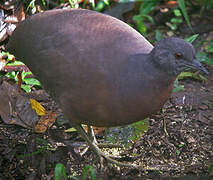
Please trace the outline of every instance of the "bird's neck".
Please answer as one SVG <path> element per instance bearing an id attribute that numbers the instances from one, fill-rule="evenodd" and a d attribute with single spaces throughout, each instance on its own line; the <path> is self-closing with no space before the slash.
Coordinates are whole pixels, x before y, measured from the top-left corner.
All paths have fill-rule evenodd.
<path id="1" fill-rule="evenodd" d="M 139 66 L 147 73 L 147 75 L 154 77 L 155 77 L 156 80 L 161 81 L 170 82 L 176 79 L 177 75 L 174 70 L 168 70 L 168 67 L 172 68 L 172 67 L 169 66 L 169 64 L 162 64 L 158 62 L 158 59 L 154 59 L 152 53 L 148 53 L 150 54 L 141 54 L 137 55 L 137 61 L 139 62 Z M 143 58 L 143 61 L 140 61 L 140 56 L 144 57 Z M 164 66 L 168 66 L 166 67 Z"/>

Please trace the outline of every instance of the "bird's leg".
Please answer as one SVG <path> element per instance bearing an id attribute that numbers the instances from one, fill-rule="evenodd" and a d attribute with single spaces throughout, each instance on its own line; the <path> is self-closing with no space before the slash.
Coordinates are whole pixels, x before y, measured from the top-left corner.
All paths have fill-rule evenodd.
<path id="1" fill-rule="evenodd" d="M 75 127 L 78 132 L 89 145 L 92 150 L 100 157 L 102 157 L 108 161 L 109 162 L 113 164 L 115 164 L 119 166 L 132 167 L 138 167 L 140 166 L 130 164 L 122 163 L 113 159 L 106 155 L 101 151 L 96 143 L 92 142 L 90 138 L 89 138 L 87 133 L 85 131 L 81 125 L 75 125 Z"/>
<path id="2" fill-rule="evenodd" d="M 123 146 L 118 144 L 108 143 L 98 143 L 94 132 L 93 127 L 88 125 L 87 128 L 88 126 L 88 135 L 92 142 L 96 143 L 99 148 L 123 148 Z"/>
<path id="3" fill-rule="evenodd" d="M 162 107 L 161 112 L 163 115 L 163 126 L 164 134 L 165 132 L 166 136 L 170 136 L 169 135 L 167 131 L 166 125 L 165 112 L 164 114 L 165 111 Z"/>
<path id="4" fill-rule="evenodd" d="M 93 143 L 97 144 L 98 145 L 97 139 L 96 139 L 93 128 L 92 127 L 92 126 L 87 125 L 87 130 L 88 128 L 87 132 L 88 136 L 92 142 Z M 80 152 L 81 156 L 82 156 L 86 153 L 89 148 L 88 146 L 84 148 L 82 152 L 81 150 L 81 154 Z"/>
<path id="5" fill-rule="evenodd" d="M 170 136 L 169 135 L 166 128 L 166 120 L 164 116 L 163 119 L 163 128 L 166 135 L 166 136 Z"/>
<path id="6" fill-rule="evenodd" d="M 96 144 L 99 148 L 123 148 L 123 146 L 118 144 L 106 143 L 98 143 L 96 137 L 92 126 L 87 125 L 88 130 L 87 132 L 88 136 L 92 142 Z M 89 148 L 90 147 L 85 147 L 81 153 L 80 152 L 81 156 L 85 154 Z M 112 158 L 118 158 L 113 156 L 112 156 L 108 156 Z"/>
<path id="7" fill-rule="evenodd" d="M 97 140 L 95 136 L 94 130 L 93 130 L 92 126 L 88 126 L 90 125 L 86 126 L 88 127 L 88 135 L 92 142 L 98 144 Z"/>
<path id="8" fill-rule="evenodd" d="M 92 142 L 93 143 L 97 144 L 97 141 L 92 127 L 88 125 L 87 126 L 87 132 L 88 136 Z M 88 145 L 87 147 L 86 147 L 81 151 L 80 155 L 82 156 L 88 151 L 89 147 Z"/>
<path id="9" fill-rule="evenodd" d="M 118 144 L 106 143 L 98 143 L 95 135 L 93 127 L 88 125 L 87 128 L 88 126 L 88 133 L 87 133 L 92 142 L 96 144 L 99 148 L 123 148 L 123 146 Z M 113 158 L 117 158 L 118 157 L 112 156 L 110 155 L 109 157 Z"/>

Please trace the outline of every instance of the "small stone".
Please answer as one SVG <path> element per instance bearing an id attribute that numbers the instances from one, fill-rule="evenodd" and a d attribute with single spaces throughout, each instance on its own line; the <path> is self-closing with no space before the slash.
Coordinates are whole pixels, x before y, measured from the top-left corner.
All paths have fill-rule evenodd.
<path id="1" fill-rule="evenodd" d="M 192 137 L 190 137 L 187 139 L 188 143 L 195 143 L 197 141 Z"/>

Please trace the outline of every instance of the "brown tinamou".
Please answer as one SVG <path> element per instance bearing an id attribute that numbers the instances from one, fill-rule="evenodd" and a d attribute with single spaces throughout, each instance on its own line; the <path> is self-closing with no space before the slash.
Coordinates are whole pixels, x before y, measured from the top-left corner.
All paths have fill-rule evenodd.
<path id="1" fill-rule="evenodd" d="M 109 127 L 129 124 L 143 119 L 152 114 L 157 112 L 161 108 L 171 95 L 174 81 L 178 75 L 188 67 L 199 69 L 207 73 L 205 69 L 195 58 L 195 51 L 192 45 L 181 39 L 172 37 L 163 39 L 155 44 L 154 48 L 145 38 L 127 24 L 113 17 L 92 11 L 86 10 L 70 10 L 52 10 L 40 13 L 20 23 L 13 34 L 7 46 L 7 50 L 12 53 L 26 64 L 38 78 L 44 87 L 58 104 L 62 109 L 65 115 L 75 126 L 94 150 L 99 153 L 96 145 L 90 141 L 81 127 L 81 124 Z"/>

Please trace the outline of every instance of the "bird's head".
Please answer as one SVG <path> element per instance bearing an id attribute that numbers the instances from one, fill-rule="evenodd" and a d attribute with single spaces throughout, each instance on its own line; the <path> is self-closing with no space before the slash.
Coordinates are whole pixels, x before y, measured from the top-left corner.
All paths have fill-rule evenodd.
<path id="1" fill-rule="evenodd" d="M 156 43 L 156 44 L 151 53 L 153 60 L 153 62 L 163 70 L 167 72 L 168 72 L 168 74 L 176 76 L 182 72 L 189 67 L 192 68 L 200 70 L 208 74 L 208 72 L 200 63 L 196 58 L 196 55 L 194 47 L 189 43 L 182 39 L 173 37 L 168 37 L 170 38 L 165 38 Z"/>

